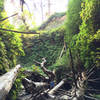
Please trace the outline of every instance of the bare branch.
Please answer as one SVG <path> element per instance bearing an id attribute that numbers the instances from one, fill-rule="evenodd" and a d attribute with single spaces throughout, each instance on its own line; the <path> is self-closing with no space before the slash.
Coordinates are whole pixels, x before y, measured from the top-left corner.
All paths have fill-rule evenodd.
<path id="1" fill-rule="evenodd" d="M 100 92 L 100 90 L 94 89 L 86 89 L 89 91 Z"/>
<path id="2" fill-rule="evenodd" d="M 90 73 L 87 77 L 88 80 L 89 78 L 94 72 L 94 71 Z"/>
<path id="3" fill-rule="evenodd" d="M 87 81 L 96 81 L 100 80 L 100 78 L 95 78 L 97 79 L 90 79 Z"/>
<path id="4" fill-rule="evenodd" d="M 34 62 L 41 65 L 41 63 L 35 60 L 33 60 Z"/>
<path id="5" fill-rule="evenodd" d="M 10 18 L 15 16 L 19 14 L 17 13 L 16 13 L 12 15 L 0 20 L 1 21 L 3 21 Z"/>
<path id="6" fill-rule="evenodd" d="M 70 47 L 69 49 L 70 61 L 72 71 L 73 75 L 73 80 L 75 84 L 75 85 L 77 89 L 77 84 L 75 74 L 76 76 L 74 66 L 73 59 Z"/>
<path id="7" fill-rule="evenodd" d="M 8 29 L 0 28 L 0 30 L 5 31 L 13 32 L 17 33 L 30 34 L 41 34 L 35 31 L 29 32 L 25 32 L 13 30 Z"/>
<path id="8" fill-rule="evenodd" d="M 99 100 L 95 98 L 90 96 L 84 95 L 84 97 L 94 100 Z"/>
<path id="9" fill-rule="evenodd" d="M 95 66 L 94 64 L 93 67 L 87 72 L 87 76 L 88 75 L 94 70 Z"/>
<path id="10" fill-rule="evenodd" d="M 48 76 L 50 80 L 54 80 L 55 76 L 55 74 L 51 71 L 46 68 L 45 68 L 44 64 L 46 63 L 46 59 L 44 58 L 42 58 L 42 62 L 41 63 L 37 61 L 34 60 L 35 63 L 40 64 L 40 66 L 44 73 Z"/>

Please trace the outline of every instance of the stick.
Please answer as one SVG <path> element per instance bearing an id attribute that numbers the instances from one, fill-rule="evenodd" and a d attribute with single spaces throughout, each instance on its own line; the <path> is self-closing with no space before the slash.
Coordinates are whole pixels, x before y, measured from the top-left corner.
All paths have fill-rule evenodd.
<path id="1" fill-rule="evenodd" d="M 93 100 L 100 100 L 93 97 L 85 95 L 84 94 L 85 97 Z"/>
<path id="2" fill-rule="evenodd" d="M 0 20 L 1 21 L 3 21 L 12 17 L 18 15 L 18 13 L 16 13 L 12 15 Z"/>

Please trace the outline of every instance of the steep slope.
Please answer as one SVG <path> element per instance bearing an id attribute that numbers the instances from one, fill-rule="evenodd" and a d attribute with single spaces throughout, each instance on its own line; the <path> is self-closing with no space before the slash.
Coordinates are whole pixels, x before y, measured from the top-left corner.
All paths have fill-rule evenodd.
<path id="1" fill-rule="evenodd" d="M 39 30 L 52 30 L 50 29 L 59 27 L 64 24 L 66 17 L 66 13 L 56 13 L 54 14 L 48 18 L 48 20 L 43 23 L 39 28 Z"/>

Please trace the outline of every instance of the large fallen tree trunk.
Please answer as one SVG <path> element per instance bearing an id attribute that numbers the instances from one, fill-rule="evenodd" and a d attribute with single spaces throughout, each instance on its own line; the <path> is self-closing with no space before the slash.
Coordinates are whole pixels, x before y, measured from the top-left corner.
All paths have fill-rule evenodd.
<path id="1" fill-rule="evenodd" d="M 5 100 L 5 99 L 11 88 L 17 76 L 18 70 L 19 70 L 21 66 L 19 65 L 16 66 L 16 67 L 5 74 L 0 77 L 0 100 Z"/>

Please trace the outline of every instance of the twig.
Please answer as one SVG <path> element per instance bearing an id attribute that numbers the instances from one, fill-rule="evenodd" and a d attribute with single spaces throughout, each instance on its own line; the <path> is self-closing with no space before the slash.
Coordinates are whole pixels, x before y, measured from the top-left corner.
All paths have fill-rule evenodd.
<path id="1" fill-rule="evenodd" d="M 93 97 L 85 95 L 84 96 L 84 97 L 94 100 L 100 100 Z"/>
<path id="2" fill-rule="evenodd" d="M 95 67 L 94 63 L 93 66 L 87 73 L 87 75 L 90 74 L 90 73 Z"/>
<path id="3" fill-rule="evenodd" d="M 94 72 L 91 72 L 87 77 L 87 81 L 89 78 Z"/>
<path id="4" fill-rule="evenodd" d="M 89 90 L 97 92 L 100 92 L 100 90 L 92 89 L 86 89 Z"/>
<path id="5" fill-rule="evenodd" d="M 38 64 L 42 64 L 41 63 L 35 60 L 32 60 L 36 63 Z"/>
<path id="6" fill-rule="evenodd" d="M 97 79 L 90 79 L 87 81 L 96 81 L 100 80 L 100 78 L 95 78 Z"/>
<path id="7" fill-rule="evenodd" d="M 91 82 L 98 83 L 97 81 L 89 80 L 87 81 Z"/>

